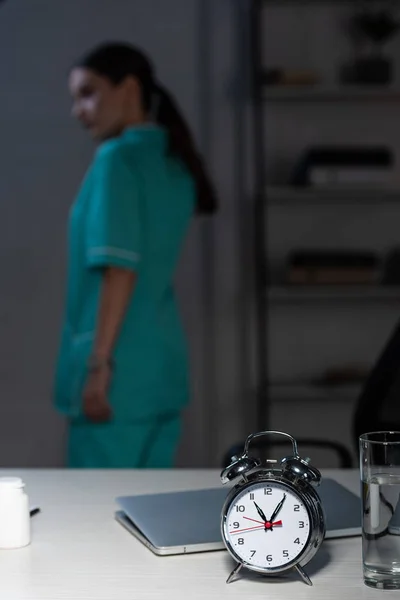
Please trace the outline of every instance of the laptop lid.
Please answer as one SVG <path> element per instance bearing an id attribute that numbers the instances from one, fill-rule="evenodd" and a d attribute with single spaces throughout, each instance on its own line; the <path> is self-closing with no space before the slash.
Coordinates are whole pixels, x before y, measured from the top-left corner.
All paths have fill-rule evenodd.
<path id="1" fill-rule="evenodd" d="M 117 520 L 142 542 L 154 552 L 161 555 L 178 554 L 225 549 L 220 532 L 220 521 L 222 507 L 230 488 L 222 487 L 217 488 L 156 494 L 119 497 L 116 501 L 121 510 L 116 513 Z M 360 499 L 354 494 L 335 481 L 327 478 L 323 480 L 318 490 L 326 514 L 326 538 L 345 537 L 361 534 L 361 512 Z"/>

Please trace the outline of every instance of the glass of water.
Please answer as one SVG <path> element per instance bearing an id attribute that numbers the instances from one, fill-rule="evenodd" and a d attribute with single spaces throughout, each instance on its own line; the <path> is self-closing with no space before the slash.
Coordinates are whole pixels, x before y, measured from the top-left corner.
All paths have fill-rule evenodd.
<path id="1" fill-rule="evenodd" d="M 366 585 L 379 589 L 400 589 L 400 432 L 390 431 L 381 431 L 364 434 L 359 438 L 362 505 L 362 549 L 364 581 Z"/>

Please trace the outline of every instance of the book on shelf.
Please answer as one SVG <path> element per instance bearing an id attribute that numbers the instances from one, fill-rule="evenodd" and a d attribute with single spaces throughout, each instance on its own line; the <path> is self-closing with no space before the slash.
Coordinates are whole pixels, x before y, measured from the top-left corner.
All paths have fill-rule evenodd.
<path id="1" fill-rule="evenodd" d="M 375 253 L 369 251 L 337 250 L 294 250 L 289 253 L 286 264 L 285 273 L 285 283 L 292 285 L 377 285 L 381 278 L 381 261 Z"/>

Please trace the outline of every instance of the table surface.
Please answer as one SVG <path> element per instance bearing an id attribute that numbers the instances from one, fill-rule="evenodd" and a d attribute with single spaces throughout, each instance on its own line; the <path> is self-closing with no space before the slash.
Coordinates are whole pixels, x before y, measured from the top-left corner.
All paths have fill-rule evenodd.
<path id="1" fill-rule="evenodd" d="M 115 496 L 141 493 L 219 487 L 219 472 L 212 470 L 184 470 L 142 471 L 119 470 L 113 471 L 34 470 L 0 471 L 0 475 L 17 475 L 24 479 L 31 503 L 40 505 L 42 512 L 32 518 L 32 544 L 25 549 L 0 551 L 0 598 L 6 600 L 177 600 L 191 598 L 204 600 L 258 598 L 297 600 L 312 598 L 320 600 L 374 598 L 383 593 L 387 598 L 398 597 L 398 592 L 382 592 L 370 589 L 363 584 L 361 566 L 361 537 L 325 541 L 315 558 L 306 566 L 314 587 L 306 586 L 295 574 L 272 581 L 244 570 L 240 578 L 227 586 L 226 579 L 234 565 L 226 551 L 221 551 L 165 557 L 157 557 L 114 520 Z M 323 474 L 334 478 L 353 491 L 359 493 L 358 472 L 330 470 Z"/>

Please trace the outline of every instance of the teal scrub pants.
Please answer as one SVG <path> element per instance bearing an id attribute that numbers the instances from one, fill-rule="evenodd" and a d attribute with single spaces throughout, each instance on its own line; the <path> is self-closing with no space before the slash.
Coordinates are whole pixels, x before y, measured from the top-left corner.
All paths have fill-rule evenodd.
<path id="1" fill-rule="evenodd" d="M 160 417 L 154 420 L 128 424 L 111 422 L 96 424 L 82 419 L 70 421 L 68 447 L 68 468 L 100 468 L 104 469 L 113 468 L 173 468 L 181 431 L 181 414 L 177 414 Z"/>

